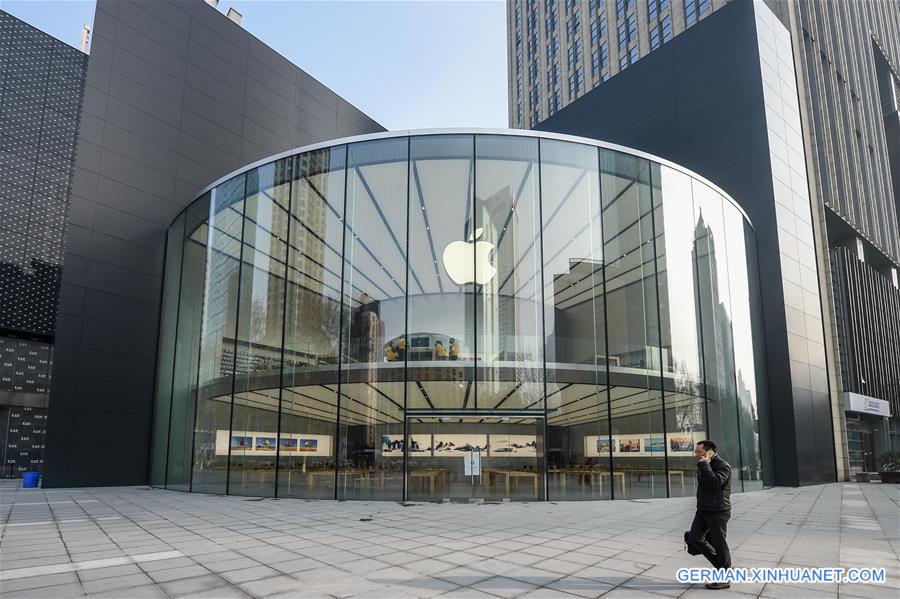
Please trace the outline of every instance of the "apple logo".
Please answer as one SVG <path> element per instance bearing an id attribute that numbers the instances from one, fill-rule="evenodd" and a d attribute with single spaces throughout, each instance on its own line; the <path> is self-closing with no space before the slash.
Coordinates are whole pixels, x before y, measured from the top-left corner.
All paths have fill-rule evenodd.
<path id="1" fill-rule="evenodd" d="M 483 235 L 483 228 L 477 228 L 469 237 L 469 241 L 455 241 L 446 246 L 443 253 L 443 261 L 445 269 L 452 280 L 458 285 L 462 285 L 473 282 L 482 285 L 490 281 L 496 273 L 496 268 L 490 263 L 490 254 L 494 248 L 494 244 L 484 241 L 476 241 Z"/>

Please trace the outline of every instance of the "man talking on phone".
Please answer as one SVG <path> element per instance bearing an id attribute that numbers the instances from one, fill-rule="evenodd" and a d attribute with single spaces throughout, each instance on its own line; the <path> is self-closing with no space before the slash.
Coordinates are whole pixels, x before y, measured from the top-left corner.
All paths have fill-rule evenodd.
<path id="1" fill-rule="evenodd" d="M 727 523 L 731 514 L 730 492 L 731 466 L 716 453 L 716 444 L 708 439 L 697 443 L 695 447 L 695 456 L 697 460 L 697 509 L 689 532 L 684 533 L 689 552 L 693 555 L 702 554 L 716 568 L 731 568 L 731 560 L 729 548 L 726 541 Z M 731 586 L 728 582 L 705 584 L 708 589 L 726 589 Z"/>

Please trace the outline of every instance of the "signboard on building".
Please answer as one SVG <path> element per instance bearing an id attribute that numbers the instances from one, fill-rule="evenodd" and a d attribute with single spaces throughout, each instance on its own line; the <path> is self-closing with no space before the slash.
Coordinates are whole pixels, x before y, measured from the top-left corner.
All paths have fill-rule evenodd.
<path id="1" fill-rule="evenodd" d="M 891 417 L 890 410 L 888 401 L 850 392 L 845 392 L 845 410 L 850 411 L 857 412 L 886 417 Z"/>

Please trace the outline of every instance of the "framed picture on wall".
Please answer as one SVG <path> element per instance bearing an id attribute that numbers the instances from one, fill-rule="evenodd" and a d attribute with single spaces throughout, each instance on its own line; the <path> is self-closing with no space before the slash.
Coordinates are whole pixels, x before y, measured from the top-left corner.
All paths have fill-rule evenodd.
<path id="1" fill-rule="evenodd" d="M 665 438 L 652 436 L 644 438 L 644 452 L 652 454 L 661 454 L 665 453 Z"/>

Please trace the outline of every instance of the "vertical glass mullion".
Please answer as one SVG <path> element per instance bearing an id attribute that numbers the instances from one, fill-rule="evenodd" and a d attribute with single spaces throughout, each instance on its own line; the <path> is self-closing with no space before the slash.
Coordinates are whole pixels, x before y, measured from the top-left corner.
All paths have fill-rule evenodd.
<path id="1" fill-rule="evenodd" d="M 605 228 L 603 223 L 604 217 L 603 212 L 604 190 L 603 192 L 601 148 L 598 148 L 597 155 L 598 197 L 598 213 L 601 219 L 600 226 L 601 246 L 603 259 L 602 276 L 604 327 L 604 347 L 606 379 L 606 398 L 608 439 L 609 445 L 610 500 L 615 500 L 614 455 L 615 451 L 612 434 L 613 427 L 612 408 L 612 384 L 609 348 L 608 290 L 607 283 L 607 260 Z"/>
<path id="2" fill-rule="evenodd" d="M 538 258 L 537 263 L 540 270 L 540 312 L 541 324 L 540 339 L 542 345 L 546 344 L 546 306 L 544 272 L 545 268 L 543 240 L 544 224 L 543 216 L 542 157 L 541 150 L 543 143 L 543 139 L 538 139 L 537 154 L 537 196 L 536 200 L 538 212 Z M 542 379 L 543 394 L 542 401 L 543 405 L 542 434 L 542 472 L 544 501 L 549 501 L 549 482 L 548 477 L 549 463 L 547 454 L 548 432 L 547 418 L 548 414 L 547 389 L 547 353 L 545 345 L 542 355 Z"/>
<path id="3" fill-rule="evenodd" d="M 664 452 L 664 481 L 666 489 L 666 497 L 670 497 L 671 493 L 669 477 L 668 448 L 668 440 L 666 418 L 665 371 L 664 366 L 662 340 L 662 307 L 660 299 L 659 267 L 658 260 L 656 212 L 657 202 L 662 205 L 662 192 L 656 193 L 654 185 L 654 170 L 658 170 L 658 166 L 654 169 L 654 162 L 650 164 L 648 174 L 650 197 L 651 232 L 653 240 L 653 260 L 657 314 L 657 334 L 659 365 L 660 394 L 662 418 L 662 433 Z M 667 251 L 666 256 L 667 269 L 670 258 Z M 661 191 L 661 181 L 659 187 Z"/>
<path id="4" fill-rule="evenodd" d="M 343 370 L 345 312 L 350 311 L 350 306 L 345 305 L 345 291 L 346 263 L 348 259 L 346 255 L 347 247 L 347 230 L 349 226 L 349 219 L 347 211 L 348 182 L 349 172 L 349 144 L 344 144 L 344 172 L 343 201 L 341 217 L 343 225 L 342 229 L 341 262 L 341 268 L 339 320 L 339 333 L 337 363 L 337 379 L 335 403 L 335 438 L 333 452 L 335 462 L 334 467 L 334 500 L 338 499 L 340 465 L 339 461 L 341 444 L 341 414 Z"/>
<path id="5" fill-rule="evenodd" d="M 282 318 L 280 352 L 280 367 L 277 412 L 276 450 L 273 497 L 279 497 L 279 492 L 282 421 L 282 408 L 285 379 L 285 356 L 287 316 L 287 296 L 289 287 L 291 242 L 292 220 L 293 185 L 296 175 L 298 158 L 296 155 L 288 158 L 290 167 L 285 175 L 288 187 L 286 215 L 286 224 L 284 286 L 281 305 Z"/>
<path id="6" fill-rule="evenodd" d="M 225 494 L 230 494 L 231 462 L 232 456 L 232 444 L 229 439 L 233 434 L 234 406 L 235 381 L 237 369 L 239 324 L 241 315 L 240 305 L 243 271 L 243 263 L 244 243 L 246 224 L 247 186 L 249 173 L 244 175 L 244 185 L 243 198 L 241 202 L 241 233 L 238 260 L 236 304 L 236 311 L 233 336 L 234 346 L 234 361 L 231 374 L 231 400 L 230 404 L 228 453 L 226 469 Z"/>
<path id="7" fill-rule="evenodd" d="M 411 147 L 411 137 L 407 137 L 407 158 L 406 221 L 405 241 L 404 245 L 405 251 L 405 276 L 404 289 L 405 293 L 404 304 L 404 337 L 407 343 L 407 349 L 404 353 L 403 390 L 403 450 L 401 472 L 401 499 L 405 502 L 408 498 L 409 437 L 407 411 L 409 370 L 408 365 L 411 346 L 411 339 L 409 327 L 409 315 L 410 307 L 409 296 L 410 252 L 409 248 L 410 228 L 411 187 L 410 182 L 413 170 Z"/>

